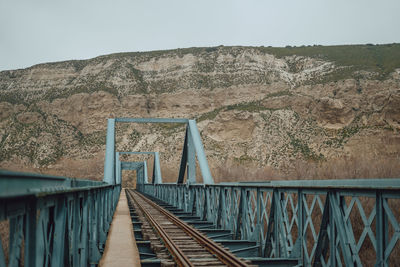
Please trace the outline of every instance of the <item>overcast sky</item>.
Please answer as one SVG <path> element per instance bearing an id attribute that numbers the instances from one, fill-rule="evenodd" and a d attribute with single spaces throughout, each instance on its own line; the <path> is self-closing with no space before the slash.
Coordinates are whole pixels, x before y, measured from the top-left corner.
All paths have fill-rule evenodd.
<path id="1" fill-rule="evenodd" d="M 0 0 L 0 70 L 23 68 L 39 63 L 73 59 L 85 59 L 106 54 L 125 51 L 144 51 L 190 47 L 226 45 L 265 46 L 307 45 L 318 44 L 326 45 L 343 44 L 387 43 L 400 42 L 400 0 L 229 0 L 125 0 L 94 1 L 80 0 Z"/>

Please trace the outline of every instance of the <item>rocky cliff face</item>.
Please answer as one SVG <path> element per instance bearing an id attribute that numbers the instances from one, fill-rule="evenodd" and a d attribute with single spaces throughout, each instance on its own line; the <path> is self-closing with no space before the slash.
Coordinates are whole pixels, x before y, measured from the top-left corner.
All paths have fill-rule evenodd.
<path id="1" fill-rule="evenodd" d="M 400 44 L 383 46 L 364 46 L 281 48 L 226 47 L 181 49 L 168 51 L 114 54 L 83 61 L 70 61 L 37 65 L 26 69 L 0 72 L 0 167 L 9 169 L 36 170 L 70 176 L 101 178 L 105 141 L 106 119 L 112 117 L 177 117 L 196 118 L 212 168 L 232 162 L 255 167 L 271 166 L 285 171 L 291 168 L 294 161 L 298 159 L 314 162 L 329 160 L 333 158 L 363 154 L 388 157 L 399 157 L 400 147 Z M 166 175 L 175 176 L 183 142 L 184 128 L 178 125 L 140 125 L 120 124 L 117 130 L 118 149 L 128 151 L 160 151 Z M 346 51 L 367 56 L 371 54 L 376 56 L 368 61 L 361 57 L 346 58 Z"/>

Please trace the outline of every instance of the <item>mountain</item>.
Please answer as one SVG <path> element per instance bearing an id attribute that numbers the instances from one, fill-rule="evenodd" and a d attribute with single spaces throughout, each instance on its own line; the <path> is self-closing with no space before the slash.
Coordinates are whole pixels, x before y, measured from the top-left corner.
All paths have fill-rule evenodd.
<path id="1" fill-rule="evenodd" d="M 196 118 L 212 170 L 237 164 L 251 168 L 273 168 L 285 174 L 296 167 L 296 162 L 321 163 L 344 158 L 364 156 L 399 159 L 400 143 L 400 44 L 381 45 L 311 46 L 278 48 L 270 47 L 227 47 L 191 48 L 160 51 L 111 54 L 90 59 L 40 64 L 25 69 L 0 71 L 0 168 L 33 171 L 63 175 L 101 179 L 105 146 L 106 119 L 114 117 L 175 117 Z M 175 179 L 183 143 L 184 127 L 177 125 L 159 125 L 117 124 L 118 151 L 160 151 L 164 173 L 171 181 Z"/>

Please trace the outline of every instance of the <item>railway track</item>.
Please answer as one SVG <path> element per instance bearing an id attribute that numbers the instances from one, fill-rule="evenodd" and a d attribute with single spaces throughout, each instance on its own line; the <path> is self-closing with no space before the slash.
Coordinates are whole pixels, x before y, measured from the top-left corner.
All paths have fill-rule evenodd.
<path id="1" fill-rule="evenodd" d="M 127 195 L 130 201 L 139 212 L 141 217 L 146 219 L 151 228 L 147 227 L 146 232 L 150 240 L 160 243 L 153 246 L 158 248 L 158 253 L 160 258 L 164 258 L 164 266 L 174 265 L 183 266 L 235 266 L 233 267 L 253 266 L 249 262 L 239 258 L 220 245 L 216 243 L 194 228 L 185 223 L 169 212 L 145 197 L 136 191 L 132 190 L 127 190 Z M 174 261 L 167 257 L 165 252 L 162 248 L 164 245 Z"/>

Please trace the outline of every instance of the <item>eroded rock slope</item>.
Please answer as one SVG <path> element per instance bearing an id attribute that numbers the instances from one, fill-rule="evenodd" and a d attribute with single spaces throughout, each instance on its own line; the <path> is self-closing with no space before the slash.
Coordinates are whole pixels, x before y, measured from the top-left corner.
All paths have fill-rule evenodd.
<path id="1" fill-rule="evenodd" d="M 293 162 L 299 159 L 315 162 L 368 153 L 377 156 L 398 157 L 400 150 L 400 45 L 393 44 L 384 46 L 361 46 L 282 48 L 226 47 L 181 49 L 155 52 L 114 54 L 81 61 L 71 61 L 41 64 L 25 69 L 0 72 L 0 167 L 17 170 L 35 170 L 72 176 L 101 178 L 105 139 L 106 119 L 112 117 L 184 117 L 197 119 L 211 167 L 234 163 L 257 167 L 271 166 L 285 171 L 291 168 Z M 185 129 L 178 125 L 159 125 L 155 126 L 120 124 L 117 131 L 118 149 L 129 151 L 160 151 L 166 175 L 175 176 Z M 346 57 L 346 53 L 379 55 L 368 61 Z"/>

